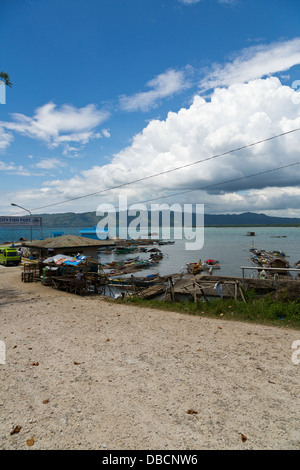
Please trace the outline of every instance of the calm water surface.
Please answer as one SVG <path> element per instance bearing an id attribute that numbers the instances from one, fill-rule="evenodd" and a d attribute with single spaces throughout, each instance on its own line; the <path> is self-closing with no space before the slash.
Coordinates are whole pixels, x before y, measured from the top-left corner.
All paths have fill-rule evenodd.
<path id="1" fill-rule="evenodd" d="M 250 259 L 251 254 L 249 250 L 252 246 L 269 251 L 276 250 L 284 251 L 288 255 L 287 259 L 291 266 L 300 259 L 300 228 L 294 227 L 287 228 L 285 227 L 263 227 L 254 229 L 256 236 L 252 237 L 246 236 L 248 229 L 244 227 L 240 227 L 236 228 L 232 227 L 225 228 L 207 227 L 204 234 L 204 244 L 202 250 L 186 250 L 186 240 L 176 240 L 175 245 L 167 245 L 159 246 L 164 255 L 163 261 L 156 268 L 162 275 L 180 272 L 181 268 L 186 268 L 187 263 L 211 258 L 219 261 L 221 269 L 215 271 L 215 274 L 234 276 L 242 276 L 241 266 L 254 266 Z M 250 276 L 253 271 L 245 271 L 245 276 Z M 273 238 L 271 237 L 285 236 L 288 238 Z M 141 254 L 147 258 L 149 254 Z"/>
<path id="2" fill-rule="evenodd" d="M 214 272 L 221 275 L 242 276 L 241 266 L 253 266 L 250 257 L 249 249 L 253 246 L 259 249 L 264 249 L 268 251 L 277 250 L 284 251 L 287 255 L 287 259 L 291 266 L 300 259 L 300 227 L 263 227 L 259 228 L 255 227 L 253 229 L 245 227 L 206 227 L 204 231 L 204 244 L 202 250 L 187 250 L 185 245 L 188 240 L 176 240 L 175 244 L 159 246 L 164 255 L 163 260 L 155 267 L 140 272 L 136 275 L 145 275 L 158 272 L 162 275 L 177 273 L 186 267 L 187 263 L 210 258 L 218 260 L 221 267 L 221 269 Z M 100 261 L 104 263 L 114 260 L 120 260 L 129 257 L 134 257 L 139 255 L 141 259 L 149 259 L 149 253 L 134 253 L 131 255 L 121 255 L 115 254 L 107 255 L 101 254 Z M 50 237 L 53 231 L 62 231 L 66 234 L 78 235 L 81 228 L 61 229 L 43 229 L 43 238 Z M 12 232 L 8 230 L 0 230 L 0 243 L 5 241 L 12 240 Z M 14 240 L 16 241 L 22 236 L 30 239 L 30 234 L 28 231 L 14 230 Z M 256 236 L 252 237 L 246 236 L 247 232 L 251 230 L 255 232 Z M 34 231 L 33 238 L 39 238 L 39 233 Z M 252 271 L 247 271 L 245 275 L 250 276 Z M 282 236 L 287 238 L 273 238 Z"/>

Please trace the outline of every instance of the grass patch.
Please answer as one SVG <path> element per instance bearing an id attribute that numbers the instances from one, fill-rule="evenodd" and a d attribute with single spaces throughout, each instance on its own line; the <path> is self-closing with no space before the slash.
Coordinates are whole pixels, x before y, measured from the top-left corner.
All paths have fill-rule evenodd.
<path id="1" fill-rule="evenodd" d="M 280 301 L 274 300 L 269 296 L 261 298 L 253 298 L 253 295 L 247 295 L 247 304 L 239 300 L 229 299 L 213 299 L 207 302 L 197 301 L 197 303 L 184 301 L 178 302 L 174 302 L 155 300 L 146 300 L 135 297 L 114 301 L 123 303 L 137 305 L 143 307 L 196 315 L 233 321 L 238 321 L 277 326 L 282 326 L 296 329 L 300 329 L 300 303 L 293 301 Z"/>

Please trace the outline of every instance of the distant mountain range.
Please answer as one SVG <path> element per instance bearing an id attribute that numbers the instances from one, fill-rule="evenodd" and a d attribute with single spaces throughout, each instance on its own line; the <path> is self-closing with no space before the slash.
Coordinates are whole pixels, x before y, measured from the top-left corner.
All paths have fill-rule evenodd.
<path id="1" fill-rule="evenodd" d="M 275 226 L 300 225 L 300 218 L 274 217 L 259 213 L 246 212 L 241 214 L 218 214 L 220 215 L 208 214 L 204 214 L 204 222 L 205 226 L 257 226 Z M 43 219 L 43 227 L 48 228 L 69 228 L 73 227 L 90 228 L 96 226 L 100 219 L 99 216 L 95 216 L 95 212 L 76 213 L 68 212 L 70 213 L 48 214 L 40 214 Z M 137 217 L 133 216 L 127 218 L 129 222 Z M 193 213 L 193 226 L 196 219 Z M 172 224 L 172 216 L 171 218 L 171 226 Z"/>
<path id="2" fill-rule="evenodd" d="M 264 214 L 247 212 L 240 214 L 231 214 L 213 215 L 205 214 L 204 219 L 207 226 L 214 225 L 228 225 L 251 226 L 272 225 L 276 226 L 283 225 L 300 225 L 300 218 L 273 217 Z"/>

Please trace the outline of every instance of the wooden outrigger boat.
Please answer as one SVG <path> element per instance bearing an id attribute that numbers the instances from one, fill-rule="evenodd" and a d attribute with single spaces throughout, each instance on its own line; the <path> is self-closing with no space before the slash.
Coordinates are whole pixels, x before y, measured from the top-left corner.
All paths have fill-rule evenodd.
<path id="1" fill-rule="evenodd" d="M 133 246 L 128 247 L 130 246 L 122 247 L 120 246 L 114 249 L 114 253 L 122 254 L 126 254 L 134 252 L 137 248 Z"/>
<path id="2" fill-rule="evenodd" d="M 124 278 L 109 278 L 109 284 L 113 285 L 116 287 L 134 287 L 132 286 L 139 287 L 149 287 L 155 285 L 157 281 L 158 274 L 154 274 L 149 276 L 138 278 L 134 277 Z"/>
<path id="3" fill-rule="evenodd" d="M 188 273 L 197 274 L 203 271 L 209 270 L 210 272 L 215 269 L 220 269 L 219 261 L 211 259 L 207 259 L 203 264 L 200 259 L 198 262 L 195 262 L 187 263 L 187 271 Z"/>

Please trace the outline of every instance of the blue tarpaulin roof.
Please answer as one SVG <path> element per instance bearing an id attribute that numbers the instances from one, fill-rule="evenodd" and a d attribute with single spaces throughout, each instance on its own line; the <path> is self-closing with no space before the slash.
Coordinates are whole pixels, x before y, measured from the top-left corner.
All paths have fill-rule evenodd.
<path id="1" fill-rule="evenodd" d="M 55 255 L 57 256 L 50 257 L 45 260 L 44 259 L 44 263 L 51 263 L 53 262 L 58 265 L 62 265 L 77 266 L 83 261 L 87 258 L 87 256 L 81 255 L 77 255 L 76 257 L 72 257 L 64 255 Z"/>
<path id="2" fill-rule="evenodd" d="M 108 228 L 109 227 L 104 227 L 104 229 L 100 229 L 96 227 L 98 226 L 94 226 L 93 228 L 84 228 L 80 230 L 80 235 L 84 237 L 88 237 L 92 239 L 106 239 L 109 237 Z"/>

